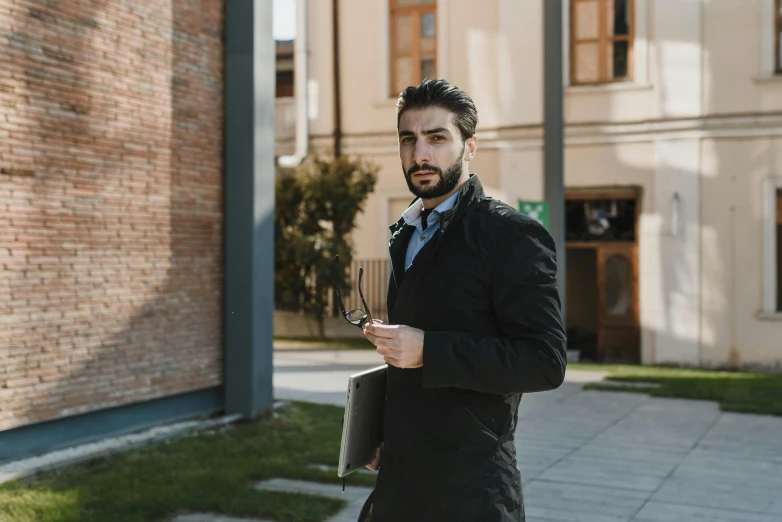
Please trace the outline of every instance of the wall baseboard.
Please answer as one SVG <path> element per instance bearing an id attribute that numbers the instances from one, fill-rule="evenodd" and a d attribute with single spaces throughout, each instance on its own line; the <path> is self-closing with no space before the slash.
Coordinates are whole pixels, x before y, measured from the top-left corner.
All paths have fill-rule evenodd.
<path id="1" fill-rule="evenodd" d="M 0 432 L 0 463 L 36 456 L 47 452 L 119 435 L 126 434 L 163 424 L 220 412 L 224 409 L 224 386 L 215 387 L 147 401 L 23 426 Z"/>

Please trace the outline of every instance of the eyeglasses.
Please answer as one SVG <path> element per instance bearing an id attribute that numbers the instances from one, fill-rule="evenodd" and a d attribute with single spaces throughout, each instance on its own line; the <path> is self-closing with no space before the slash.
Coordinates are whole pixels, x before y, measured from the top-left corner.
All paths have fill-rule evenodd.
<path id="1" fill-rule="evenodd" d="M 364 309 L 358 308 L 350 311 L 346 311 L 341 297 L 336 284 L 333 285 L 337 296 L 337 301 L 342 314 L 348 322 L 360 328 L 368 322 L 371 324 L 373 320 L 363 294 L 361 285 L 363 274 L 363 267 L 359 267 L 358 285 L 358 289 Z M 338 254 L 335 258 L 335 264 L 338 260 Z"/>

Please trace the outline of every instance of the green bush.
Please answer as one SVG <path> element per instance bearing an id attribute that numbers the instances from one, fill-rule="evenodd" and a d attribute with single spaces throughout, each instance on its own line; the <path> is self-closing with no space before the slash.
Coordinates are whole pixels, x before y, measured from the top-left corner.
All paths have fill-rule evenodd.
<path id="1" fill-rule="evenodd" d="M 341 156 L 333 159 L 315 156 L 293 169 L 279 174 L 276 181 L 275 234 L 275 304 L 277 309 L 303 313 L 318 321 L 320 339 L 324 337 L 324 317 L 329 305 L 329 297 L 334 284 L 338 284 L 343 296 L 348 295 L 351 285 L 347 280 L 347 270 L 353 258 L 353 246 L 350 236 L 355 228 L 358 214 L 363 211 L 366 200 L 375 188 L 379 166 L 357 157 Z"/>

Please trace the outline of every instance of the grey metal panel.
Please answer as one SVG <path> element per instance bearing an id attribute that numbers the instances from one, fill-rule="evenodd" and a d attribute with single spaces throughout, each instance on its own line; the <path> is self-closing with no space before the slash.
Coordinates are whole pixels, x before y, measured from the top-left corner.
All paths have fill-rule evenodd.
<path id="1" fill-rule="evenodd" d="M 226 412 L 252 417 L 270 411 L 273 402 L 272 379 L 274 244 L 274 144 L 275 48 L 272 33 L 272 1 L 227 0 L 225 24 L 225 254 L 225 372 Z"/>
<path id="2" fill-rule="evenodd" d="M 221 386 L 148 401 L 29 425 L 0 432 L 0 463 L 38 455 L 51 451 L 149 428 L 158 425 L 222 411 L 224 392 Z"/>
<path id="3" fill-rule="evenodd" d="M 558 284 L 562 307 L 562 316 L 566 318 L 566 280 L 565 207 L 563 150 L 564 144 L 563 97 L 563 52 L 562 29 L 562 1 L 542 0 L 544 5 L 544 154 L 545 176 L 545 197 L 550 207 L 550 231 L 555 241 L 557 249 L 558 277 Z"/>

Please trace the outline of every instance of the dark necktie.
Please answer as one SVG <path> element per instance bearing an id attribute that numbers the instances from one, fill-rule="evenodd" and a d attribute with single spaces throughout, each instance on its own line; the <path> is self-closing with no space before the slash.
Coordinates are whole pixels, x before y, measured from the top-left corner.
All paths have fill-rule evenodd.
<path id="1" fill-rule="evenodd" d="M 426 230 L 428 223 L 428 217 L 434 209 L 423 209 L 421 216 L 421 222 L 422 230 Z"/>

